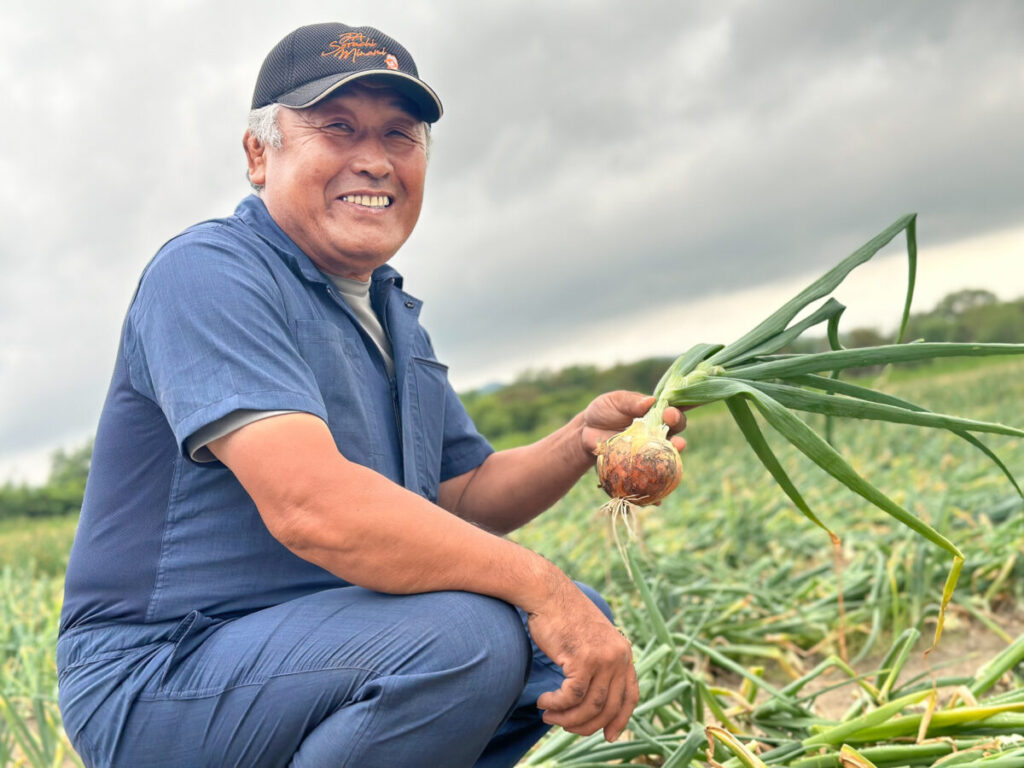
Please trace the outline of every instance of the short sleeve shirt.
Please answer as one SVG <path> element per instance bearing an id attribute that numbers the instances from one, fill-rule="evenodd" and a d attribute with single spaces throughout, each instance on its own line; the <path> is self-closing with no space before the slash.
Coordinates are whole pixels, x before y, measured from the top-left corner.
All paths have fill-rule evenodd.
<path id="1" fill-rule="evenodd" d="M 219 462 L 199 464 L 188 458 L 184 443 L 196 431 L 238 409 L 303 411 L 325 420 L 342 455 L 433 501 L 440 483 L 479 466 L 492 450 L 468 417 L 418 320 L 422 302 L 404 291 L 400 274 L 386 265 L 372 275 L 371 298 L 394 352 L 394 376 L 390 376 L 379 351 L 333 285 L 275 223 L 258 197 L 251 196 L 228 218 L 203 222 L 166 243 L 145 269 L 125 320 L 113 376 L 97 431 L 89 481 L 67 573 L 61 629 L 99 622 L 154 622 L 178 619 L 196 610 L 211 616 L 238 615 L 345 582 L 288 551 L 268 533 L 253 503 L 231 472 Z"/>

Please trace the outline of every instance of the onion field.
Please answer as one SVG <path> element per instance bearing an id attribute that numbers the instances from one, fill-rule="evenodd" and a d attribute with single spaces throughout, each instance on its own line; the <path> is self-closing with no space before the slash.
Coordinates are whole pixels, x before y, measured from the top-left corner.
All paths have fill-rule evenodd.
<path id="1" fill-rule="evenodd" d="M 584 480 L 562 504 L 516 538 L 550 558 L 574 576 L 601 588 L 633 643 L 643 695 L 626 739 L 613 744 L 563 733 L 552 734 L 525 762 L 535 766 L 686 765 L 900 766 L 919 765 L 1024 766 L 1024 507 L 1012 484 L 981 452 L 948 432 L 851 420 L 835 425 L 834 444 L 858 472 L 961 547 L 966 560 L 939 646 L 928 654 L 951 557 L 850 492 L 781 440 L 771 445 L 812 509 L 843 541 L 837 552 L 825 532 L 802 516 L 753 455 L 725 408 L 690 411 L 682 484 L 661 505 L 642 512 L 636 539 L 627 546 L 632 580 L 598 511 L 606 498 L 593 481 Z M 1013 361 L 977 366 L 933 367 L 872 385 L 935 410 L 1020 426 L 1024 391 L 1024 363 Z M 1019 479 L 1024 473 L 1024 441 L 1012 437 L 985 440 Z"/>
<path id="2" fill-rule="evenodd" d="M 589 473 L 562 502 L 513 538 L 547 556 L 577 580 L 593 583 L 607 597 L 635 651 L 643 698 L 625 735 L 616 743 L 554 731 L 523 760 L 523 765 L 581 768 L 622 765 L 665 766 L 949 766 L 987 768 L 1024 765 L 1024 507 L 1012 484 L 981 451 L 946 431 L 850 420 L 834 425 L 833 444 L 860 474 L 956 544 L 966 557 L 938 647 L 928 654 L 951 557 L 844 488 L 764 427 L 764 432 L 788 474 L 816 515 L 842 538 L 840 548 L 794 507 L 752 452 L 721 404 L 690 411 L 682 483 L 659 507 L 647 508 L 636 521 L 636 539 L 622 542 L 631 564 L 627 570 L 601 507 L 606 499 Z M 60 728 L 53 653 L 60 602 L 62 567 L 73 531 L 73 519 L 0 527 L 0 765 L 51 766 L 79 765 Z M 887 371 L 879 388 L 933 410 L 1024 427 L 1024 362 L 1018 359 Z M 1024 439 L 988 435 L 985 441 L 1016 477 L 1024 479 Z"/>

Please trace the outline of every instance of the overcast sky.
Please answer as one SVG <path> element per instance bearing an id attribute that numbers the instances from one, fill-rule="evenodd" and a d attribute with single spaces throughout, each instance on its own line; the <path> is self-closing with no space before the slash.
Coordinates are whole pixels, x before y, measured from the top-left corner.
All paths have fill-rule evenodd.
<path id="1" fill-rule="evenodd" d="M 0 404 L 0 480 L 43 479 L 52 450 L 82 444 L 93 433 L 111 371 L 121 322 L 140 271 L 161 243 L 195 221 L 229 214 L 248 191 L 240 140 L 257 70 L 270 47 L 297 25 L 333 20 L 376 26 L 411 49 L 423 77 L 440 95 L 447 111 L 436 127 L 424 209 L 416 232 L 394 260 L 410 292 L 425 300 L 423 318 L 456 387 L 463 390 L 539 368 L 677 354 L 698 341 L 729 341 L 903 213 L 918 211 L 921 258 L 917 309 L 926 309 L 952 289 L 984 286 L 1006 300 L 1024 295 L 1024 2 L 891 2 L 609 0 L 550 2 L 448 0 L 340 3 L 183 0 L 92 2 L 6 0 L 0 13 L 0 91 L 5 113 L 0 144 Z M 836 296 L 849 306 L 847 325 L 891 325 L 898 315 L 906 261 L 894 247 L 849 280 Z"/>

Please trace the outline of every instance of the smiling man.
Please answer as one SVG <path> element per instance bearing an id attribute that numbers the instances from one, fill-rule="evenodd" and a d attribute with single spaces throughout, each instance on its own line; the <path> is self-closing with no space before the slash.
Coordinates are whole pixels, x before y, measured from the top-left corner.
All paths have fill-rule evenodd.
<path id="1" fill-rule="evenodd" d="M 61 710 L 71 739 L 88 766 L 420 766 L 512 766 L 551 724 L 617 739 L 639 698 L 629 644 L 612 624 L 604 601 L 537 555 L 501 537 L 551 506 L 593 463 L 596 443 L 651 407 L 651 398 L 624 391 L 602 395 L 562 428 L 531 446 L 495 453 L 471 423 L 418 321 L 420 305 L 387 263 L 408 238 L 421 212 L 431 124 L 441 116 L 441 105 L 402 46 L 376 29 L 323 23 L 295 30 L 270 51 L 258 77 L 244 146 L 253 194 L 228 218 L 204 222 L 169 240 L 146 268 L 126 318 L 110 390 L 100 421 L 86 497 L 68 571 L 58 653 Z M 670 408 L 665 420 L 678 431 L 684 417 Z"/>

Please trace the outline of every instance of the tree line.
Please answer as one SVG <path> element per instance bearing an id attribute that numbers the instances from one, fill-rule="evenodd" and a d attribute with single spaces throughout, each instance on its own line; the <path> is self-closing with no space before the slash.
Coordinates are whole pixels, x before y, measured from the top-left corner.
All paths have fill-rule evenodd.
<path id="1" fill-rule="evenodd" d="M 47 517 L 77 514 L 81 506 L 92 453 L 92 440 L 73 450 L 58 449 L 51 457 L 51 467 L 47 479 L 42 485 L 34 486 L 23 483 L 16 484 L 9 482 L 0 487 L 0 519 L 14 517 Z"/>
<path id="2" fill-rule="evenodd" d="M 511 383 L 462 393 L 463 402 L 480 431 L 499 449 L 531 442 L 565 423 L 585 407 L 595 395 L 618 388 L 650 393 L 672 359 L 667 356 L 604 368 L 590 365 L 575 365 L 556 371 L 528 371 Z M 989 290 L 965 289 L 947 295 L 932 310 L 911 315 L 904 340 L 1024 343 L 1024 298 L 1001 303 Z M 0 487 L 0 518 L 53 516 L 76 514 L 80 508 L 92 452 L 92 441 L 74 450 L 58 450 L 52 457 L 48 479 L 39 486 L 8 482 Z M 895 341 L 873 328 L 856 328 L 840 334 L 840 342 L 847 347 L 873 346 Z M 801 341 L 801 352 L 828 348 L 825 337 Z"/>

